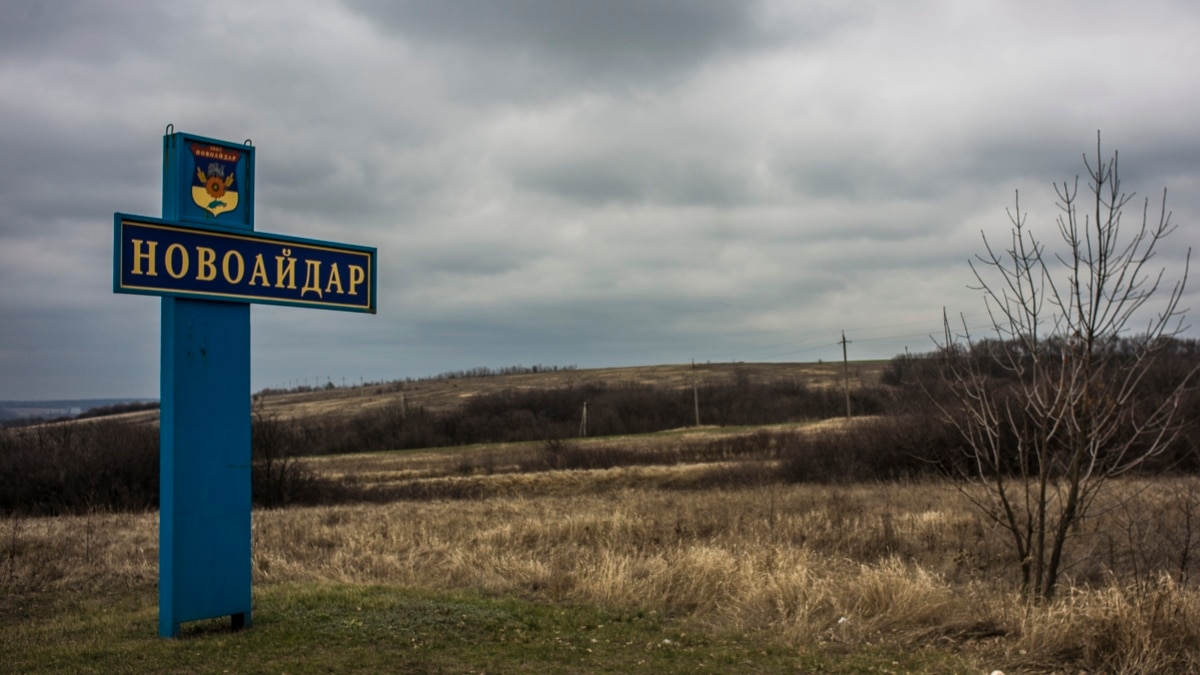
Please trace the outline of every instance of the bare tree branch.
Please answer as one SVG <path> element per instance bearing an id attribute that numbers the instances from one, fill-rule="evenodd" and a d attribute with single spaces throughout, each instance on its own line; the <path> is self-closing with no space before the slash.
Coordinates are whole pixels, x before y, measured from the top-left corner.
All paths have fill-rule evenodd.
<path id="1" fill-rule="evenodd" d="M 1148 199 L 1144 201 L 1140 223 L 1129 229 L 1122 216 L 1135 195 L 1121 191 L 1117 153 L 1105 160 L 1098 135 L 1095 158 L 1084 157 L 1088 190 L 1081 192 L 1079 178 L 1054 184 L 1059 210 L 1057 226 L 1062 248 L 1051 255 L 1029 228 L 1017 192 L 1009 215 L 1011 244 L 1001 251 L 982 232 L 983 252 L 969 262 L 976 290 L 981 291 L 996 340 L 974 341 L 966 327 L 956 343 L 947 321 L 943 379 L 955 394 L 955 406 L 942 409 L 965 439 L 972 482 L 983 489 L 983 496 L 963 490 L 972 505 L 1009 533 L 1025 591 L 1033 597 L 1052 598 L 1065 565 L 1065 545 L 1080 520 L 1085 519 L 1109 480 L 1137 470 L 1164 451 L 1180 432 L 1179 400 L 1196 376 L 1196 369 L 1181 374 L 1173 390 L 1157 402 L 1147 403 L 1140 395 L 1158 352 L 1183 330 L 1186 310 L 1179 308 L 1190 267 L 1190 249 L 1180 279 L 1164 286 L 1165 269 L 1152 269 L 1157 246 L 1175 230 L 1164 194 L 1157 217 L 1152 219 Z M 1145 330 L 1135 335 L 1129 330 L 1145 316 Z"/>

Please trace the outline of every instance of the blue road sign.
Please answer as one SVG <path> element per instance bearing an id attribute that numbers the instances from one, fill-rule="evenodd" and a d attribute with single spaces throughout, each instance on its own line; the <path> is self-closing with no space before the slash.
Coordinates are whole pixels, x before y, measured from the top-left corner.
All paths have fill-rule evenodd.
<path id="1" fill-rule="evenodd" d="M 376 309 L 376 250 L 372 248 L 254 232 L 254 148 L 248 143 L 238 144 L 182 133 L 164 135 L 163 218 L 114 214 L 114 292 L 162 296 L 160 390 L 159 635 L 176 638 L 184 622 L 230 615 L 234 629 L 251 624 L 251 495 L 250 302 L 374 313 Z"/>

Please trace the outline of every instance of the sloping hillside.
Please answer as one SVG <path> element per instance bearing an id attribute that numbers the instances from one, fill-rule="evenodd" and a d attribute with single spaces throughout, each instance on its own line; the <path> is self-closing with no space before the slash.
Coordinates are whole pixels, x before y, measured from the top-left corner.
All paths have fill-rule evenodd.
<path id="1" fill-rule="evenodd" d="M 522 390 L 559 388 L 595 383 L 617 386 L 625 384 L 652 385 L 680 388 L 691 387 L 693 380 L 699 385 L 743 379 L 757 383 L 798 380 L 812 387 L 841 386 L 843 379 L 843 366 L 839 363 L 706 363 L 693 365 L 687 364 L 589 369 L 552 369 L 531 373 L 435 378 L 299 392 L 255 394 L 255 409 L 282 419 L 331 416 L 338 417 L 378 407 L 404 405 L 411 408 L 422 407 L 431 411 L 443 411 L 455 408 L 473 396 L 510 389 Z M 877 384 L 886 361 L 861 361 L 849 363 L 850 383 L 852 387 Z M 148 422 L 157 422 L 157 411 L 126 414 L 123 419 Z"/>
<path id="2" fill-rule="evenodd" d="M 833 386 L 842 383 L 841 364 L 738 363 L 734 364 L 696 364 L 694 371 L 691 364 L 553 371 L 522 374 L 430 379 L 373 386 L 340 388 L 302 393 L 272 395 L 259 398 L 262 409 L 285 417 L 338 416 L 373 407 L 400 404 L 423 407 L 432 411 L 451 410 L 473 396 L 509 389 L 551 389 L 595 383 L 617 386 L 624 384 L 651 385 L 682 388 L 691 386 L 693 377 L 699 385 L 714 382 L 728 382 L 742 378 L 758 383 L 786 380 L 801 380 L 811 386 Z M 851 386 L 878 383 L 884 362 L 863 362 L 850 365 Z"/>

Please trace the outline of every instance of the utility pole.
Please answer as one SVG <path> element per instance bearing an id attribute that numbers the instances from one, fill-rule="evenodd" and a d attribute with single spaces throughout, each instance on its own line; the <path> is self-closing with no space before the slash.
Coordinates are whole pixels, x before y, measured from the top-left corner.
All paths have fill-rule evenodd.
<path id="1" fill-rule="evenodd" d="M 943 351 L 943 358 L 948 361 L 953 353 L 954 347 L 952 340 L 952 335 L 945 306 L 943 308 L 944 342 L 945 348 Z"/>
<path id="2" fill-rule="evenodd" d="M 698 393 L 696 377 L 695 362 L 692 358 L 692 383 L 695 417 L 695 426 L 699 427 L 701 425 L 700 416 L 700 412 L 698 400 Z"/>
<path id="3" fill-rule="evenodd" d="M 843 351 L 844 379 L 845 383 L 846 411 L 847 419 L 852 417 L 850 393 L 850 387 L 847 352 L 847 346 L 850 342 L 845 337 L 844 331 L 842 331 L 840 344 L 841 344 Z"/>
<path id="4" fill-rule="evenodd" d="M 586 399 L 583 403 L 580 429 L 579 436 L 582 437 L 586 437 L 587 433 L 587 403 Z"/>

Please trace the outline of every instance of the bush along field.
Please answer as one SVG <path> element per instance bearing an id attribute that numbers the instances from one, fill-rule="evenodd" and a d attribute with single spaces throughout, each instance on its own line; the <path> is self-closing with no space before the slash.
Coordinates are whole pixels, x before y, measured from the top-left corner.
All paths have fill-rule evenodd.
<path id="1" fill-rule="evenodd" d="M 1008 671 L 1179 672 L 1200 669 L 1200 555 L 1200 480 L 1196 476 L 1197 430 L 1184 427 L 1156 457 L 1110 485 L 1066 539 L 1061 587 L 1050 599 L 1025 591 L 1008 530 L 975 504 L 990 498 L 951 414 L 957 399 L 943 384 L 946 361 L 971 356 L 946 351 L 857 365 L 848 420 L 845 392 L 836 378 L 770 375 L 772 368 L 711 367 L 694 382 L 655 384 L 628 371 L 629 382 L 588 382 L 586 370 L 573 372 L 574 383 L 505 388 L 502 376 L 487 375 L 488 389 L 432 411 L 414 402 L 369 406 L 341 415 L 289 417 L 259 405 L 253 423 L 255 626 L 243 636 L 201 623 L 176 647 L 153 638 L 156 571 L 157 429 L 151 424 L 108 418 L 7 429 L 0 436 L 0 586 L 5 590 L 0 658 L 26 671 L 124 668 L 131 660 L 159 670 L 245 669 L 251 654 L 269 654 L 287 672 L 315 672 L 356 664 L 368 672 L 414 671 L 761 672 L 953 672 Z M 1197 344 L 1177 340 L 1142 383 L 1141 406 L 1167 395 L 1197 357 Z M 308 635 L 321 635 L 330 653 L 294 649 Z M 1189 391 L 1178 403 L 1194 419 L 1200 399 Z M 454 378 L 459 390 L 469 389 L 474 377 Z M 994 387 L 1003 390 L 1007 373 L 997 372 Z"/>

